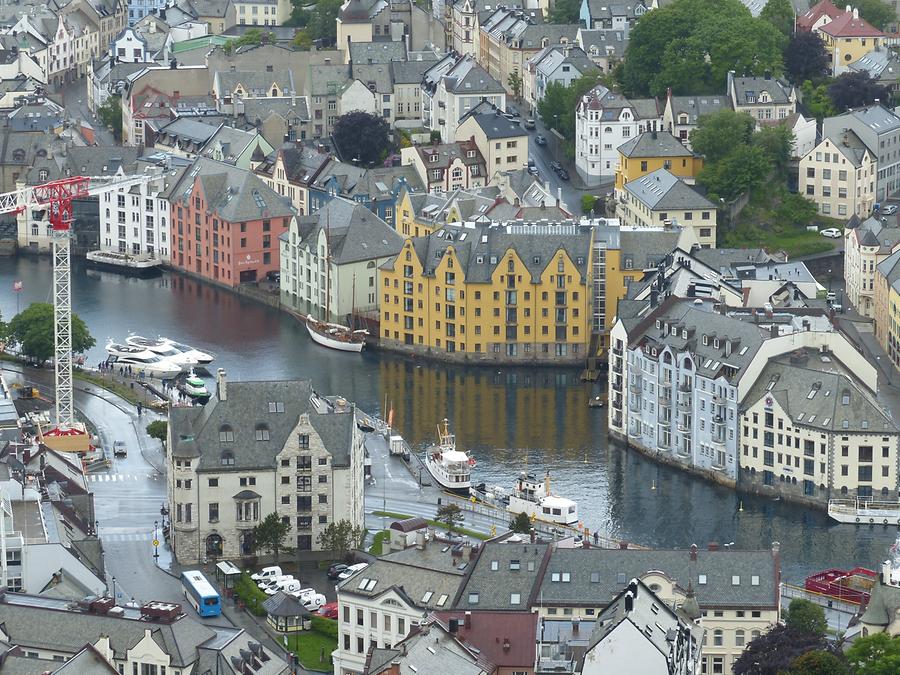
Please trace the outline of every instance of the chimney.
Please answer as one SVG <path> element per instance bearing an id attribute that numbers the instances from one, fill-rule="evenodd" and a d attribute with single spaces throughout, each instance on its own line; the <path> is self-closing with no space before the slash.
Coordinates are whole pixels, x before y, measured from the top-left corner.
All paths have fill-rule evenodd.
<path id="1" fill-rule="evenodd" d="M 633 610 L 634 606 L 634 598 L 632 594 L 630 588 L 626 593 L 624 597 L 624 606 L 626 614 L 630 614 Z"/>
<path id="2" fill-rule="evenodd" d="M 464 620 L 464 625 L 466 629 L 471 629 L 471 611 L 465 611 Z"/>
<path id="3" fill-rule="evenodd" d="M 718 551 L 719 549 L 719 544 L 716 542 L 710 542 L 708 545 L 708 550 L 711 551 Z"/>
<path id="4" fill-rule="evenodd" d="M 854 8 L 853 11 L 853 17 L 855 20 L 859 18 L 858 8 Z"/>
<path id="5" fill-rule="evenodd" d="M 226 370 L 222 368 L 217 369 L 216 382 L 216 391 L 217 399 L 222 402 L 227 401 L 227 387 Z"/>
<path id="6" fill-rule="evenodd" d="M 696 562 L 698 553 L 698 548 L 696 544 L 692 544 L 690 548 L 690 559 L 692 562 Z"/>
<path id="7" fill-rule="evenodd" d="M 573 633 L 578 633 L 579 631 L 579 627 L 580 621 L 579 617 L 574 617 L 572 621 L 572 629 Z"/>
<path id="8" fill-rule="evenodd" d="M 773 338 L 777 338 L 779 334 L 779 330 L 777 324 L 772 324 L 770 327 L 770 337 Z"/>
<path id="9" fill-rule="evenodd" d="M 418 550 L 425 550 L 426 546 L 426 538 L 424 529 L 419 529 L 416 534 L 416 543 L 415 545 Z"/>
<path id="10" fill-rule="evenodd" d="M 504 637 L 504 639 L 502 647 L 504 652 L 509 652 L 511 648 L 511 644 L 508 637 Z"/>
<path id="11" fill-rule="evenodd" d="M 628 548 L 628 542 L 624 541 L 619 541 L 619 546 L 620 550 L 627 550 Z"/>

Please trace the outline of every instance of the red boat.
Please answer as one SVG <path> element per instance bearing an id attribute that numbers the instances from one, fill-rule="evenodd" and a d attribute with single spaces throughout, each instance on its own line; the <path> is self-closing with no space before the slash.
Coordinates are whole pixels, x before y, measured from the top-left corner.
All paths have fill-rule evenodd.
<path id="1" fill-rule="evenodd" d="M 805 581 L 806 590 L 830 597 L 848 603 L 863 605 L 868 603 L 870 596 L 870 592 L 876 581 L 877 576 L 875 572 L 866 568 L 856 567 L 848 571 L 836 569 L 830 569 L 808 576 Z"/>

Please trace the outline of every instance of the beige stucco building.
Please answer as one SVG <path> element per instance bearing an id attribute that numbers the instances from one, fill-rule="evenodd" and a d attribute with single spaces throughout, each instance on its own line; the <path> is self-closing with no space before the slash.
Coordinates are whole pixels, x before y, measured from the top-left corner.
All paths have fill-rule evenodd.
<path id="1" fill-rule="evenodd" d="M 845 220 L 854 215 L 861 219 L 867 217 L 871 211 L 875 201 L 877 169 L 877 160 L 852 130 L 847 130 L 838 136 L 824 138 L 815 148 L 800 159 L 799 186 L 800 193 L 815 203 L 820 214 Z"/>
<path id="2" fill-rule="evenodd" d="M 488 181 L 497 173 L 521 169 L 527 166 L 528 158 L 528 133 L 516 122 L 510 121 L 491 105 L 485 104 L 470 112 L 462 118 L 456 132 L 456 141 L 474 141 L 485 161 Z"/>
<path id="3" fill-rule="evenodd" d="M 865 220 L 858 227 L 847 229 L 844 236 L 844 274 L 847 298 L 862 316 L 872 317 L 874 313 L 874 303 L 876 267 L 884 260 L 900 247 L 900 227 L 888 227 L 888 223 L 873 217 Z"/>

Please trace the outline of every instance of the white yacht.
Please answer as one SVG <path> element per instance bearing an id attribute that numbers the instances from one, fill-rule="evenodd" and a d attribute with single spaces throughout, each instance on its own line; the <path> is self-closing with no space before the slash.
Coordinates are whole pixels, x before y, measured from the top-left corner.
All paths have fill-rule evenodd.
<path id="1" fill-rule="evenodd" d="M 578 512 L 577 503 L 572 500 L 552 494 L 550 488 L 550 477 L 548 471 L 543 480 L 537 478 L 532 474 L 521 472 L 509 497 L 507 507 L 508 511 L 515 514 L 524 513 L 536 519 L 563 525 L 574 525 L 578 523 Z"/>
<path id="2" fill-rule="evenodd" d="M 115 369 L 122 367 L 131 366 L 133 373 L 161 379 L 172 379 L 182 372 L 181 366 L 146 349 L 132 345 L 109 342 L 106 346 L 106 350 L 109 355 L 107 361 Z"/>
<path id="3" fill-rule="evenodd" d="M 465 452 L 456 449 L 455 435 L 449 432 L 449 421 L 445 418 L 442 424 L 438 426 L 438 444 L 432 446 L 427 449 L 425 459 L 425 465 L 431 475 L 440 486 L 447 490 L 468 496 L 471 488 L 471 471 L 477 462 Z"/>
<path id="4" fill-rule="evenodd" d="M 190 370 L 196 365 L 208 364 L 214 360 L 213 355 L 198 350 L 188 345 L 183 344 L 164 337 L 159 337 L 152 339 L 133 334 L 126 337 L 126 342 L 130 345 L 146 349 L 157 355 L 177 363 L 186 371 Z"/>

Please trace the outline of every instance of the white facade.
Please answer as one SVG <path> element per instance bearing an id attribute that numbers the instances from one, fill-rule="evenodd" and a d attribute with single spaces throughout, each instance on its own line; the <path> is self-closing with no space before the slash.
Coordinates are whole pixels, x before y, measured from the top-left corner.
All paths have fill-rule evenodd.
<path id="1" fill-rule="evenodd" d="M 815 203 L 819 214 L 845 220 L 854 215 L 862 219 L 870 214 L 875 202 L 877 167 L 875 158 L 852 131 L 835 138 L 826 137 L 814 148 L 800 158 L 799 192 L 807 199 Z"/>
<path id="2" fill-rule="evenodd" d="M 130 191 L 106 192 L 100 199 L 100 250 L 157 258 L 167 263 L 170 258 L 170 225 L 169 221 L 170 205 L 168 200 L 159 197 L 165 186 L 165 178 L 161 178 L 133 187 Z"/>
<path id="3" fill-rule="evenodd" d="M 110 54 L 115 57 L 116 61 L 120 63 L 139 63 L 148 62 L 152 60 L 147 48 L 146 43 L 136 31 L 132 28 L 127 28 L 116 39 L 110 46 Z"/>

